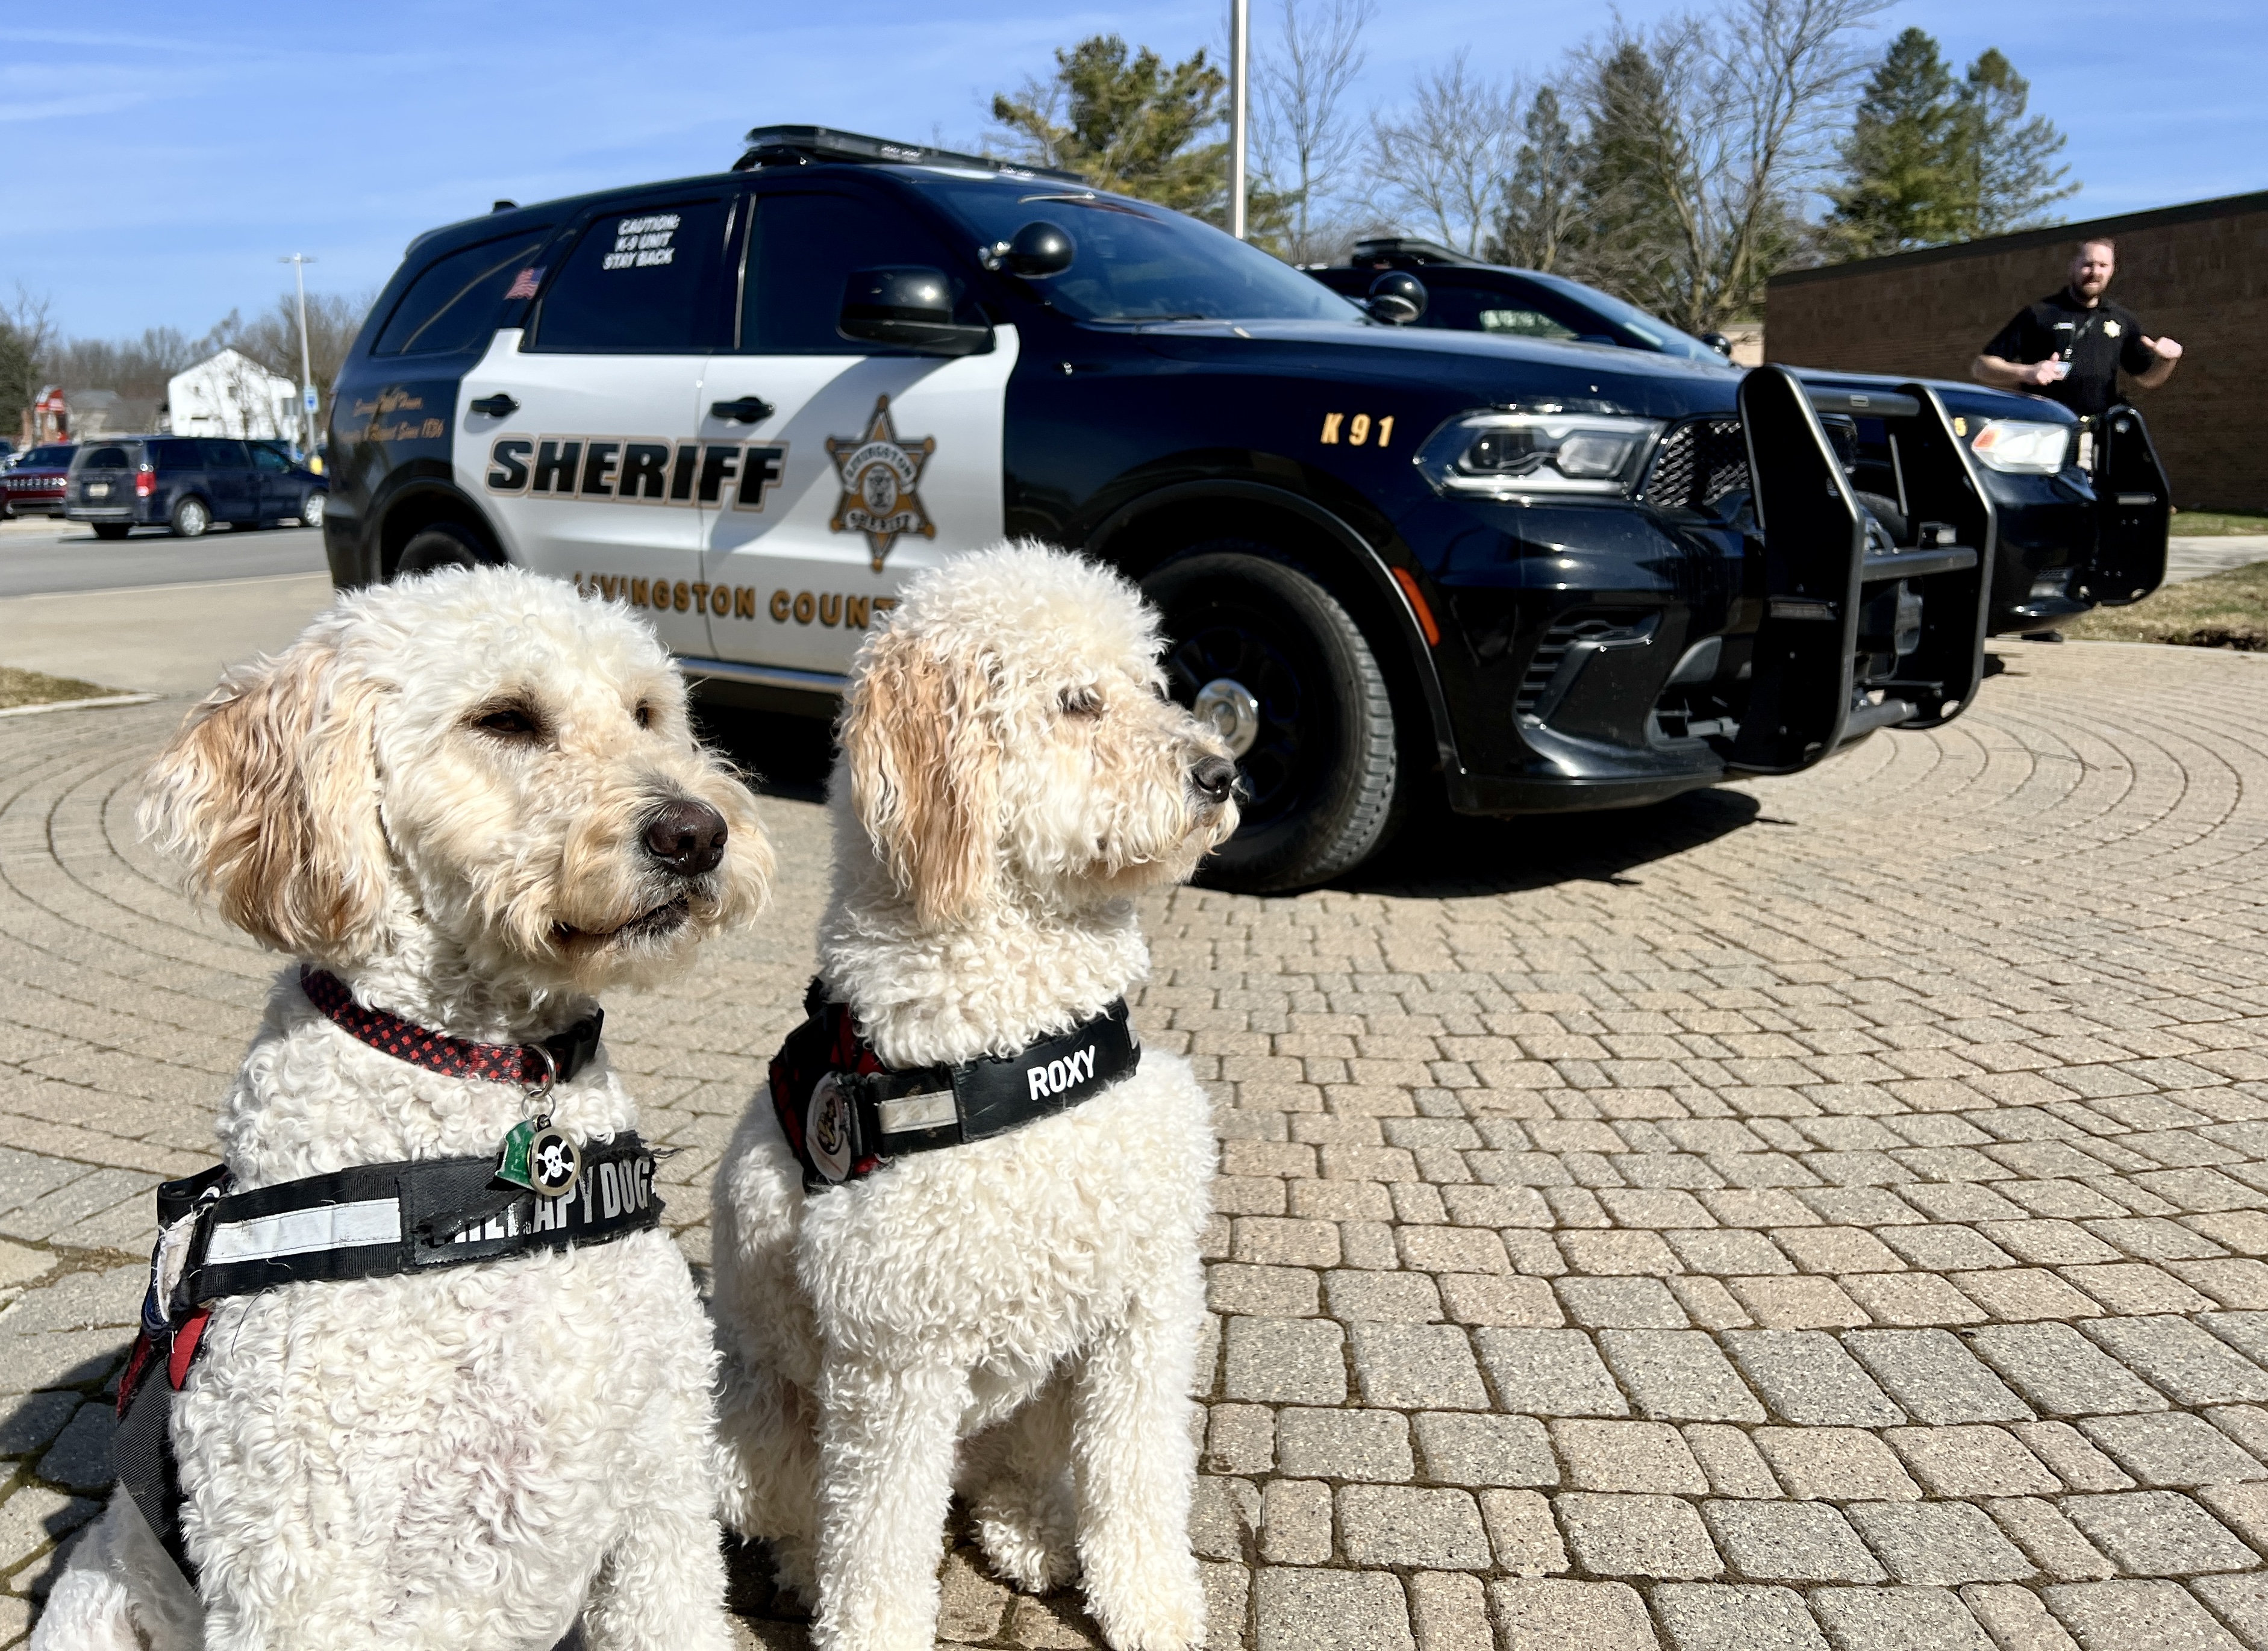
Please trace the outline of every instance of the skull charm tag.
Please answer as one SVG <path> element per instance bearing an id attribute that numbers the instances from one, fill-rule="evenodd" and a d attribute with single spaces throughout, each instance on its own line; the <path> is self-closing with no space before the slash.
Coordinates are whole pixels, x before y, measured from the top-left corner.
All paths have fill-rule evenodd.
<path id="1" fill-rule="evenodd" d="M 528 1159 L 529 1183 L 539 1197 L 556 1200 L 571 1196 L 578 1185 L 582 1168 L 579 1150 L 571 1139 L 555 1127 L 540 1130 L 531 1140 Z"/>

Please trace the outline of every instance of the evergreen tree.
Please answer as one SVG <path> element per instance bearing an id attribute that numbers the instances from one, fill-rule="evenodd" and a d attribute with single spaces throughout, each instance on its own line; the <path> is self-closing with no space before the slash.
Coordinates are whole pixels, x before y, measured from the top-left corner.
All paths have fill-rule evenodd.
<path id="1" fill-rule="evenodd" d="M 1535 92 L 1523 123 L 1523 136 L 1487 255 L 1493 261 L 1549 273 L 1559 266 L 1580 240 L 1584 216 L 1582 154 L 1552 85 L 1545 85 Z"/>
<path id="2" fill-rule="evenodd" d="M 1020 139 L 1020 158 L 1082 173 L 1094 186 L 1218 219 L 1226 199 L 1226 141 L 1203 141 L 1226 122 L 1226 77 L 1208 62 L 1204 49 L 1170 68 L 1149 48 L 1131 54 L 1122 38 L 1095 36 L 1057 54 L 1057 71 L 1048 82 L 1028 82 L 1020 95 L 995 94 L 991 117 Z"/>
<path id="3" fill-rule="evenodd" d="M 1681 254 L 1691 239 L 1690 205 L 1697 199 L 1690 144 L 1660 68 L 1641 41 L 1627 37 L 1597 63 L 1586 87 L 1589 129 L 1580 147 L 1579 172 L 1586 233 L 1570 271 L 1681 323 L 1690 307 L 1692 284 L 1680 276 Z"/>
<path id="4" fill-rule="evenodd" d="M 2051 164 L 2067 143 L 2065 135 L 2045 116 L 2027 117 L 2029 83 L 1996 48 L 1983 53 L 1969 69 L 1960 91 L 1957 123 L 1963 151 L 1962 166 L 1965 213 L 1959 231 L 1968 236 L 1992 235 L 2056 221 L 2047 209 L 2079 192 L 2079 182 L 2066 183 L 2069 166 Z"/>
<path id="5" fill-rule="evenodd" d="M 1867 83 L 1852 129 L 1840 149 L 1845 180 L 1830 192 L 1835 204 L 1827 224 L 1830 238 L 1852 257 L 1867 257 L 1951 240 L 1966 232 L 1971 212 L 1971 121 L 1935 41 L 1920 28 L 1909 27 L 1896 39 Z"/>

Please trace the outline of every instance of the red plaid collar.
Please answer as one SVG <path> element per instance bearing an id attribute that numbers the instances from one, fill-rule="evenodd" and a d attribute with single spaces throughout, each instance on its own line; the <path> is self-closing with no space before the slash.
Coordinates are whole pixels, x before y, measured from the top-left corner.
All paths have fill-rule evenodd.
<path id="1" fill-rule="evenodd" d="M 328 972 L 309 967 L 302 969 L 300 982 L 308 999 L 336 1025 L 366 1044 L 399 1059 L 446 1075 L 538 1087 L 571 1080 L 591 1062 L 597 1050 L 603 1022 L 601 1009 L 560 1033 L 534 1044 L 482 1043 L 433 1031 L 389 1012 L 357 1003 L 346 985 Z"/>

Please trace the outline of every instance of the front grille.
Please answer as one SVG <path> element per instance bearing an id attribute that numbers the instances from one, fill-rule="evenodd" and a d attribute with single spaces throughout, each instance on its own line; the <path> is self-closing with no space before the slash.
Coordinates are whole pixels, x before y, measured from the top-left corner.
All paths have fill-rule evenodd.
<path id="1" fill-rule="evenodd" d="M 1749 490 L 1750 483 L 1742 425 L 1737 416 L 1691 420 L 1673 428 L 1661 440 L 1638 497 L 1646 502 L 1665 508 L 1708 512 L 1727 495 Z"/>
<path id="2" fill-rule="evenodd" d="M 1535 706 L 1545 692 L 1568 649 L 1578 641 L 1626 633 L 1629 625 L 1620 618 L 1595 615 L 1565 618 L 1550 627 L 1531 659 L 1515 697 L 1515 711 L 1521 717 L 1533 717 Z"/>

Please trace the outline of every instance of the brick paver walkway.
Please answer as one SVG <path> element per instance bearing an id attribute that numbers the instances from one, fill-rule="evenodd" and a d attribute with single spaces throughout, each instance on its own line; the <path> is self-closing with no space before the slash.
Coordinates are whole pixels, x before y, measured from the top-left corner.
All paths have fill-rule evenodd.
<path id="1" fill-rule="evenodd" d="M 2268 662 L 2173 650 L 2017 647 L 1976 713 L 1936 735 L 1887 735 L 1809 775 L 1700 795 L 1645 815 L 1454 828 L 1355 888 L 1270 902 L 1184 890 L 1152 906 L 1157 971 L 1138 1010 L 1149 1042 L 1188 1049 L 1219 1096 L 1225 1162 L 1213 1232 L 1207 1431 L 1196 1532 L 1215 1601 L 1214 1645 L 1263 1651 L 1631 1651 L 2268 1647 Z M 0 722 L 0 1448 L 16 1470 L 0 1511 L 1 1643 L 16 1633 L 107 1477 L 102 1389 L 131 1323 L 153 1180 L 208 1162 L 209 1116 L 252 1024 L 272 963 L 187 906 L 130 831 L 132 780 L 179 705 Z M 801 992 L 826 851 L 815 807 L 773 800 L 786 893 L 762 932 L 722 948 L 675 992 L 610 1006 L 610 1038 L 673 1159 L 688 1253 L 705 1260 L 706 1177 Z M 949 1562 L 946 1632 L 960 1644 L 1079 1647 L 1094 1642 L 1072 1602 L 1011 1599 L 959 1548 Z M 743 1566 L 756 1643 L 801 1646 Z"/>

